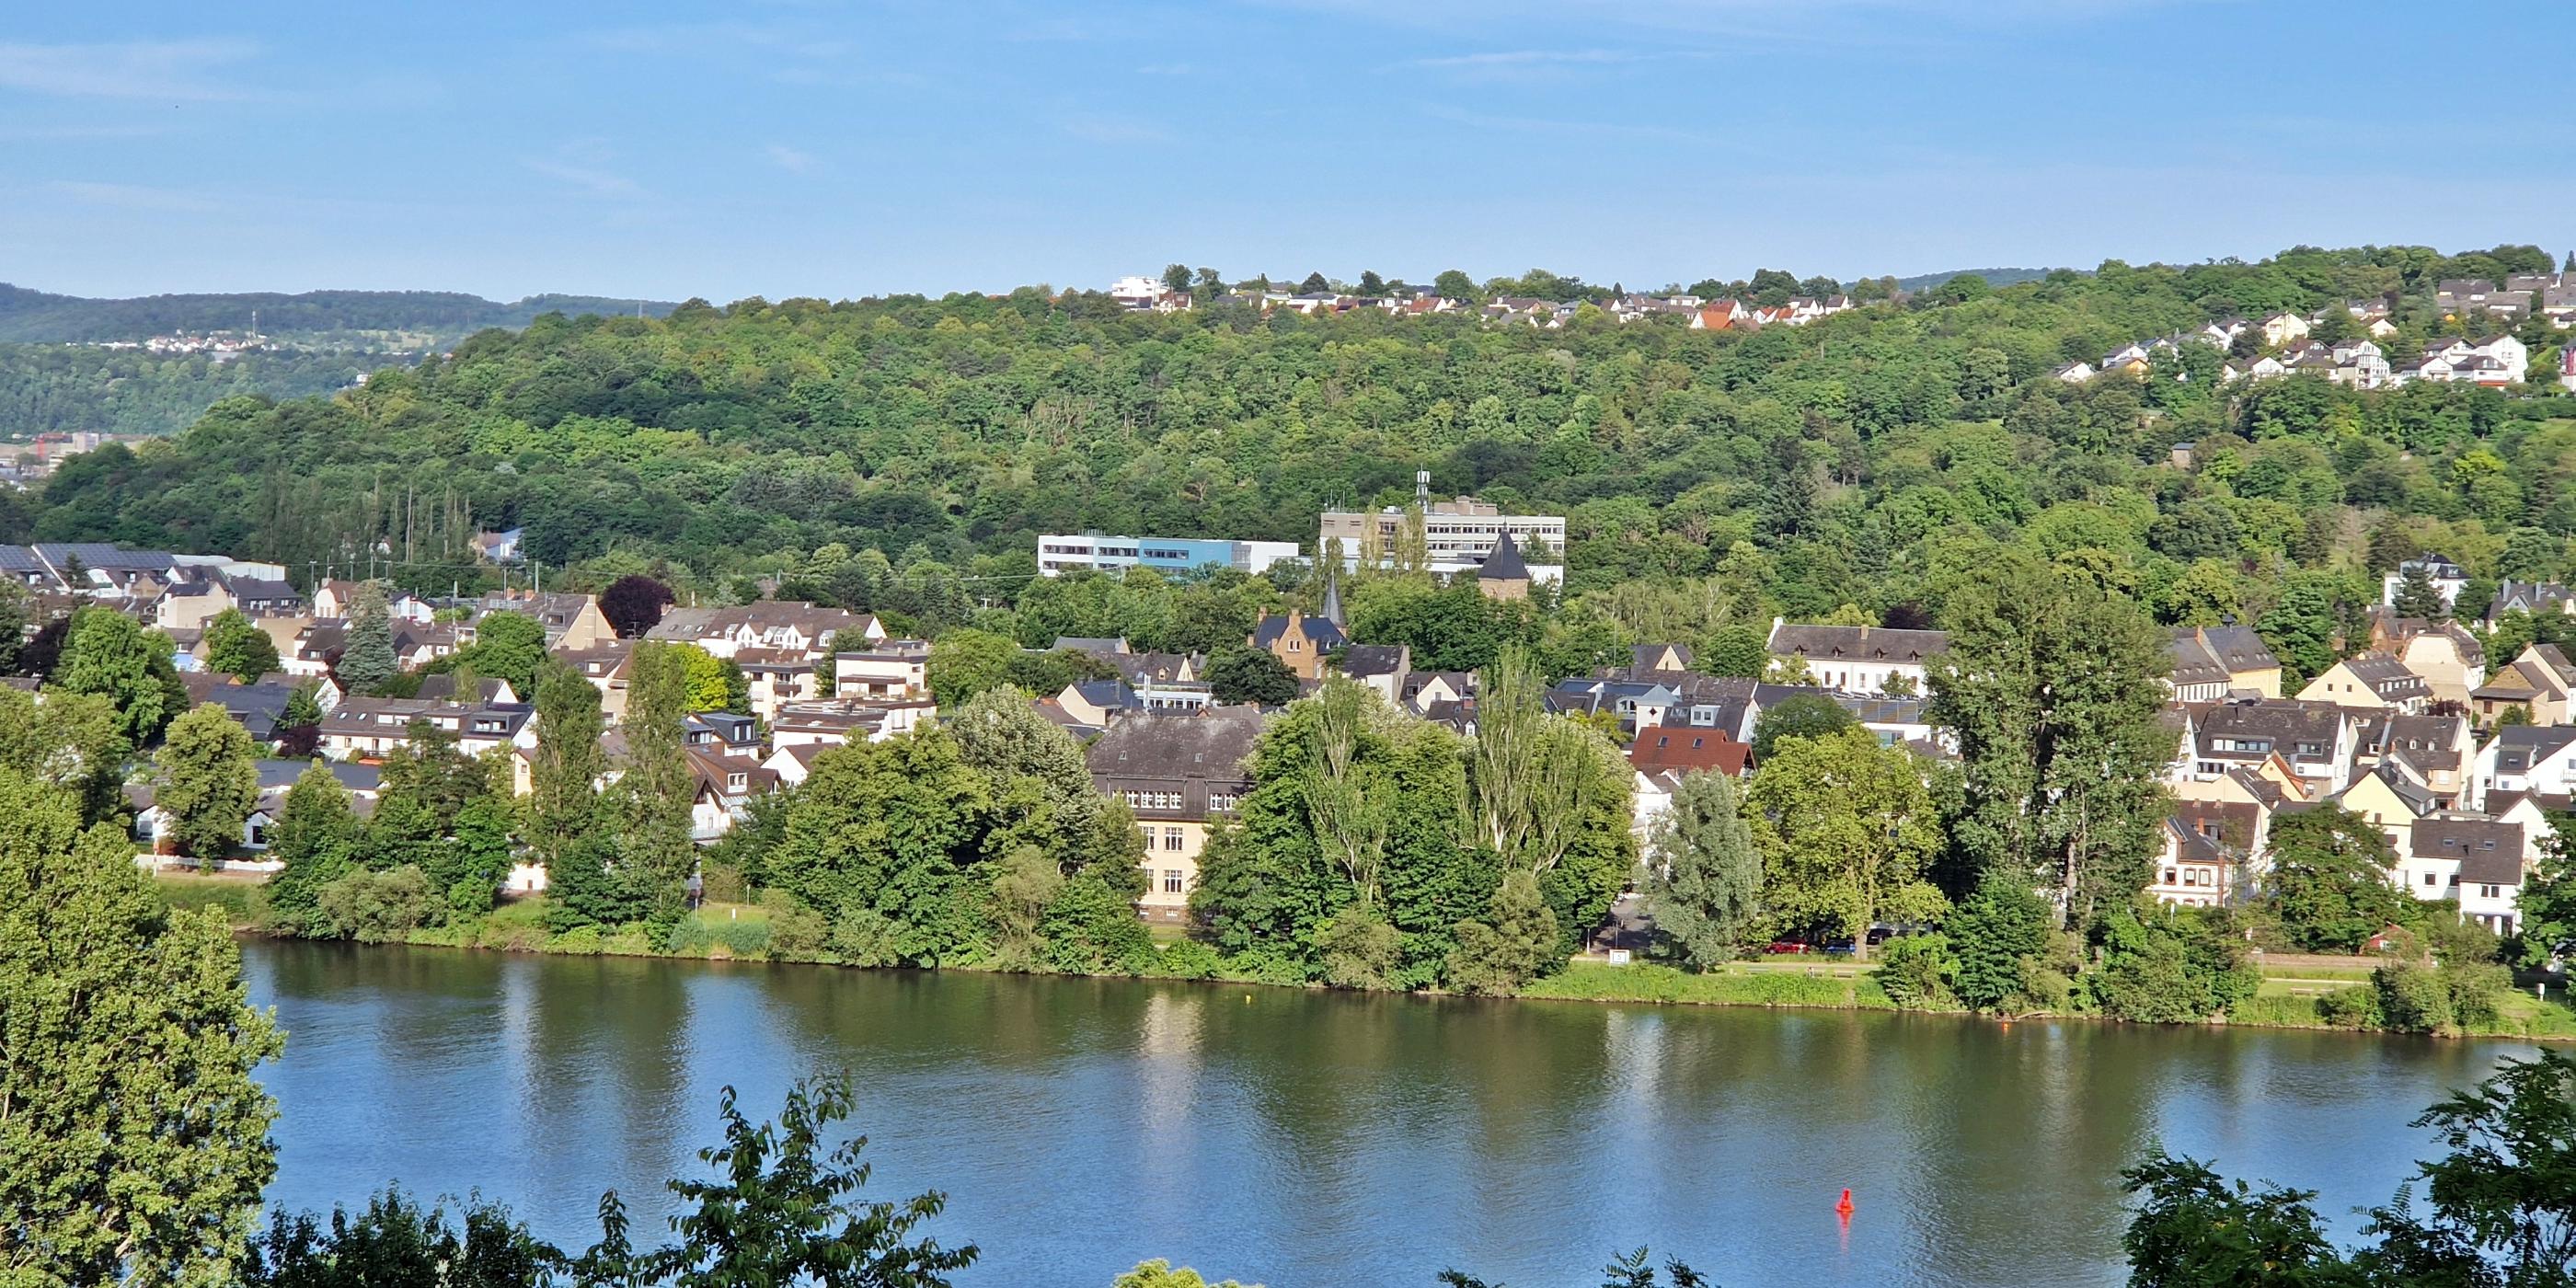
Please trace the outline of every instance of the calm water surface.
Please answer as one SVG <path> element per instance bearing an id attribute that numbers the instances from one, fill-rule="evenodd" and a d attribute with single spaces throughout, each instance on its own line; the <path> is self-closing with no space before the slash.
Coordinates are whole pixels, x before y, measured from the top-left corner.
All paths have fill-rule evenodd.
<path id="1" fill-rule="evenodd" d="M 321 1209 L 397 1178 L 419 1193 L 483 1191 L 567 1246 L 588 1244 L 600 1190 L 615 1186 L 635 1207 L 639 1231 L 660 1231 L 664 1178 L 696 1168 L 693 1150 L 713 1139 L 717 1089 L 731 1083 L 760 1118 L 799 1075 L 839 1069 L 853 1077 L 879 1199 L 940 1187 L 952 1202 L 936 1233 L 985 1248 L 965 1284 L 1106 1286 L 1119 1271 L 1154 1255 L 1274 1288 L 1421 1285 L 1449 1264 L 1522 1288 L 1588 1285 L 1611 1250 L 1650 1242 L 1731 1284 L 2084 1285 L 2118 1282 L 2119 1169 L 2151 1142 L 2218 1161 L 2223 1171 L 2311 1187 L 2348 1233 L 2351 1207 L 2385 1201 L 2425 1146 L 2406 1121 L 2448 1089 L 2473 1082 L 2518 1047 L 2318 1034 L 2029 1023 L 2006 1027 L 1931 1017 L 1388 998 L 1144 982 L 1036 979 L 260 943 L 244 950 L 255 1000 L 275 1007 L 291 1041 L 266 1078 L 282 1105 L 276 1203 Z M 1846 1230 L 1830 1209 L 1846 1184 L 1860 1209 Z"/>

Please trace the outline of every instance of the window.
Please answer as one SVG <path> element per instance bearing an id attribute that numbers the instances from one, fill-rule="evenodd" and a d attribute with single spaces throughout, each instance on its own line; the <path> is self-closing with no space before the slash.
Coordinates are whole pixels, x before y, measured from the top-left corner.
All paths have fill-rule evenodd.
<path id="1" fill-rule="evenodd" d="M 2491 884 L 2481 885 L 2481 898 L 2494 899 L 2499 897 L 2499 886 Z"/>
<path id="2" fill-rule="evenodd" d="M 2164 870 L 2164 884 L 2171 885 L 2177 884 L 2177 869 L 2168 868 Z"/>
<path id="3" fill-rule="evenodd" d="M 2422 878 L 2422 884 L 2429 887 L 2437 884 L 2436 874 L 2431 872 L 2425 872 Z"/>
<path id="4" fill-rule="evenodd" d="M 1162 873 L 1162 890 L 1168 894 L 1179 894 L 1184 892 L 1184 871 L 1179 869 L 1165 869 Z"/>
<path id="5" fill-rule="evenodd" d="M 1163 829 L 1163 849 L 1168 852 L 1178 852 L 1185 848 L 1185 830 L 1177 826 L 1170 826 Z"/>

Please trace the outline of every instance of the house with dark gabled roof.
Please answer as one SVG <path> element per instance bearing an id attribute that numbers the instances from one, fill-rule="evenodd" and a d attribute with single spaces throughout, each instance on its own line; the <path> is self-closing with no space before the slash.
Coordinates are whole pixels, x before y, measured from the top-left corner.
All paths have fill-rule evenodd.
<path id="1" fill-rule="evenodd" d="M 1640 644 L 1631 646 L 1630 673 L 1653 672 L 1676 672 L 1687 671 L 1694 660 L 1694 651 L 1688 644 Z"/>
<path id="2" fill-rule="evenodd" d="M 2504 726 L 2474 755 L 2471 774 L 2477 804 L 2484 808 L 2495 793 L 2522 793 L 2562 797 L 2576 792 L 2576 726 L 2518 726 Z"/>
<path id="3" fill-rule="evenodd" d="M 2161 834 L 2162 853 L 2151 865 L 2146 892 L 2165 904 L 2204 908 L 2231 904 L 2239 898 L 2246 865 L 2265 845 L 2272 811 L 2267 805 L 2251 800 L 2178 801 Z"/>
<path id="4" fill-rule="evenodd" d="M 1186 921 L 1189 896 L 1211 827 L 1234 813 L 1253 786 L 1248 762 L 1265 720 L 1260 710 L 1249 706 L 1212 707 L 1196 714 L 1138 713 L 1105 730 L 1086 750 L 1086 762 L 1097 790 L 1128 805 L 1143 836 L 1146 892 L 1137 902 L 1141 916 L 1168 924 Z"/>
<path id="5" fill-rule="evenodd" d="M 2250 693 L 2264 697 L 2279 697 L 2281 662 L 2250 628 L 2238 626 L 2174 627 L 2171 645 L 2172 669 L 2165 681 L 2177 700 L 2184 703 L 2221 701 L 2231 692 Z"/>
<path id="6" fill-rule="evenodd" d="M 2312 680 L 2296 695 L 2300 701 L 2329 702 L 2341 706 L 2359 708 L 2387 708 L 2418 715 L 2431 700 L 2430 685 L 2391 653 L 2367 652 L 2340 660 Z"/>
<path id="7" fill-rule="evenodd" d="M 1345 648 L 1341 664 L 1341 674 L 1375 691 L 1392 706 L 1400 701 L 1405 680 L 1411 672 L 1410 645 L 1353 645 Z"/>
<path id="8" fill-rule="evenodd" d="M 2576 616 L 2576 596 L 2564 584 L 2553 582 L 2523 582 L 2508 578 L 2503 581 L 2485 611 L 2482 622 L 2491 631 L 2506 613 L 2519 610 L 2536 616 L 2548 613 Z"/>
<path id="9" fill-rule="evenodd" d="M 2401 856 L 2397 880 L 2416 897 L 2430 902 L 2457 898 L 2463 916 L 2500 934 L 2511 934 L 2518 924 L 2518 896 L 2527 866 L 2527 844 L 2523 829 L 2510 823 L 2486 819 L 2449 817 L 2422 819 Z"/>
<path id="10" fill-rule="evenodd" d="M 1948 648 L 1946 631 L 1793 624 L 1776 617 L 1766 647 L 1775 658 L 1800 662 L 1816 685 L 1838 692 L 1875 695 L 1891 693 L 1891 682 L 1899 693 L 1928 693 L 1926 659 Z"/>
<path id="11" fill-rule="evenodd" d="M 2214 779 L 2234 769 L 2260 770 L 2276 756 L 2294 776 L 2305 798 L 2312 801 L 2342 790 L 2347 785 L 2355 739 L 2352 720 L 2340 706 L 2324 702 L 2268 699 L 2226 702 L 2190 708 L 2189 778 Z"/>

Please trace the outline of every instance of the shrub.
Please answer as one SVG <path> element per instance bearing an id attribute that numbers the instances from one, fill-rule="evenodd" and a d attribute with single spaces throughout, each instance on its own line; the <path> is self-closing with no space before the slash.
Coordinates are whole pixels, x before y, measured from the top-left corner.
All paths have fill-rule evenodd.
<path id="1" fill-rule="evenodd" d="M 2445 962 L 2439 971 L 2454 1022 L 2464 1028 L 2484 1028 L 2494 1026 L 2499 1019 L 2502 999 L 2512 986 L 2508 969 L 2490 961 Z"/>
<path id="2" fill-rule="evenodd" d="M 1164 946 L 1160 949 L 1152 973 L 1179 979 L 1207 979 L 1216 977 L 1224 968 L 1223 960 L 1212 947 L 1195 940 L 1184 939 Z"/>
<path id="3" fill-rule="evenodd" d="M 355 872 L 326 883 L 316 893 L 317 908 L 330 935 L 370 943 L 388 942 L 437 919 L 442 911 L 441 902 L 418 866 L 407 865 L 381 873 Z"/>
<path id="4" fill-rule="evenodd" d="M 747 883 L 740 868 L 728 863 L 709 862 L 701 866 L 703 900 L 710 902 L 741 903 L 750 901 Z"/>
<path id="5" fill-rule="evenodd" d="M 1893 1004 L 1904 1009 L 1951 1009 L 1959 1004 L 1949 985 L 1957 967 L 1946 937 L 1934 932 L 1889 939 L 1883 947 L 1881 961 L 1875 975 L 1876 982 Z"/>
<path id="6" fill-rule="evenodd" d="M 831 928 L 829 940 L 832 951 L 848 964 L 867 967 L 882 967 L 900 964 L 903 960 L 900 938 L 903 927 L 875 909 L 860 907 L 846 911 Z"/>
<path id="7" fill-rule="evenodd" d="M 1355 902 L 1344 907 L 1328 924 L 1319 940 L 1324 981 L 1336 987 L 1379 990 L 1390 988 L 1390 975 L 1399 961 L 1400 934 L 1373 903 Z"/>
<path id="8" fill-rule="evenodd" d="M 2371 988 L 2376 995 L 2381 1027 L 2393 1032 L 2430 1033 L 2449 1027 L 2454 1021 L 2450 992 L 2444 977 L 2435 969 L 2407 962 L 2392 962 L 2373 971 Z"/>
<path id="9" fill-rule="evenodd" d="M 2315 1011 L 2322 1022 L 2331 1027 L 2355 1029 L 2375 1028 L 2381 1026 L 2380 995 L 2374 984 L 2334 990 L 2315 998 Z"/>
<path id="10" fill-rule="evenodd" d="M 828 959 L 829 923 L 821 913 L 798 905 L 783 892 L 772 891 L 764 895 L 761 905 L 767 910 L 770 929 L 767 951 L 772 958 L 784 961 L 818 961 Z"/>
<path id="11" fill-rule="evenodd" d="M 596 955 L 602 951 L 602 929 L 596 925 L 584 925 L 555 935 L 545 941 L 546 952 L 571 955 Z"/>

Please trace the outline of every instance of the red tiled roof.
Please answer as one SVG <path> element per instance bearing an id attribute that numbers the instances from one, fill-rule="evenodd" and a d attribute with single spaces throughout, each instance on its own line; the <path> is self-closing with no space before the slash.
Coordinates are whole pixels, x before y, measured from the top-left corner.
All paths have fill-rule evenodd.
<path id="1" fill-rule="evenodd" d="M 1750 747 L 1718 729 L 1694 726 L 1669 726 L 1649 725 L 1640 730 L 1628 756 L 1633 767 L 1644 772 L 1714 770 L 1732 776 L 1742 776 L 1749 760 Z"/>

